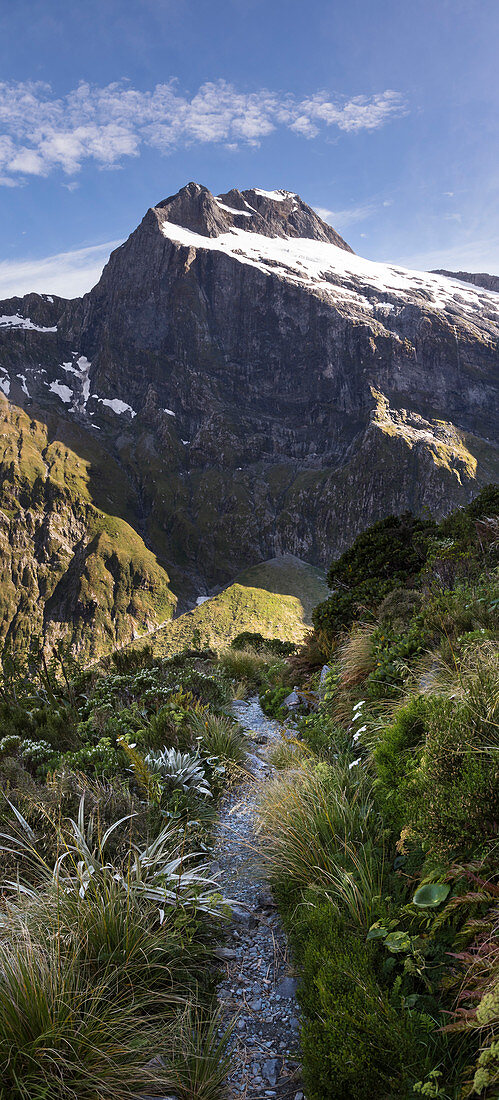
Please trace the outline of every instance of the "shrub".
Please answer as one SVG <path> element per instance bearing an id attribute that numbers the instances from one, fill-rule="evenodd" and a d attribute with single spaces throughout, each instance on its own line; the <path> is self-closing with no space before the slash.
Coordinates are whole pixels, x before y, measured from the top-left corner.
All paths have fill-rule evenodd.
<path id="1" fill-rule="evenodd" d="M 484 712 L 487 701 L 485 689 L 482 698 L 472 697 L 459 704 L 444 698 L 430 697 L 427 704 L 427 734 L 418 769 L 414 776 L 409 793 L 409 820 L 429 851 L 463 858 L 483 852 L 487 845 L 496 843 L 499 817 L 499 757 L 493 739 L 497 740 L 497 718 Z M 494 712 L 497 717 L 498 692 L 496 683 L 492 689 L 494 697 Z"/>
<path id="2" fill-rule="evenodd" d="M 139 732 L 138 739 L 143 746 L 152 750 L 160 750 L 166 747 L 176 748 L 184 750 L 192 746 L 193 742 L 193 731 L 192 726 L 193 716 L 202 710 L 202 706 L 194 697 L 191 691 L 187 692 L 180 690 L 171 694 L 168 700 Z"/>
<path id="3" fill-rule="evenodd" d="M 289 713 L 286 707 L 284 707 L 284 701 L 290 693 L 289 686 L 279 686 L 274 688 L 268 688 L 260 695 L 259 699 L 262 709 L 267 716 L 275 718 L 280 718 Z"/>
<path id="4" fill-rule="evenodd" d="M 427 1018 L 403 1011 L 394 1004 L 375 978 L 372 949 L 348 930 L 328 903 L 315 907 L 303 905 L 294 919 L 295 931 L 293 938 L 298 952 L 302 976 L 299 997 L 304 1013 L 301 1041 L 306 1092 L 310 1100 L 364 1100 L 368 1097 L 391 1097 L 405 1100 L 411 1093 L 411 1084 L 429 1069 L 426 1051 L 429 1033 L 434 1023 Z"/>
<path id="5" fill-rule="evenodd" d="M 258 652 L 265 650 L 278 656 L 287 657 L 296 652 L 296 644 L 276 638 L 267 638 L 258 633 L 253 633 L 249 631 L 244 631 L 236 636 L 230 644 L 230 649 L 240 650 L 250 648 Z"/>
<path id="6" fill-rule="evenodd" d="M 382 799 L 385 818 L 399 831 L 407 821 L 407 787 L 419 763 L 420 754 L 426 738 L 428 702 L 423 696 L 417 696 L 410 699 L 405 706 L 396 711 L 393 720 L 384 726 L 373 753 L 376 770 L 376 788 Z"/>
<path id="7" fill-rule="evenodd" d="M 86 744 L 76 751 L 60 755 L 57 760 L 57 766 L 63 769 L 88 772 L 96 776 L 112 776 L 125 769 L 125 758 L 120 749 L 115 747 L 109 737 L 103 737 L 95 744 Z M 55 761 L 52 757 L 53 766 L 55 766 Z"/>
<path id="8" fill-rule="evenodd" d="M 373 609 L 392 589 L 406 585 L 409 579 L 417 575 L 426 559 L 430 539 L 436 530 L 434 521 L 418 519 L 409 513 L 399 516 L 390 516 L 376 523 L 357 537 L 350 548 L 331 566 L 328 575 L 328 585 L 336 590 L 328 600 L 316 607 L 313 613 L 314 626 L 319 633 L 325 633 L 332 639 L 338 632 L 349 628 L 360 611 Z"/>
<path id="9" fill-rule="evenodd" d="M 338 723 L 322 708 L 317 711 L 300 718 L 298 722 L 301 736 L 310 750 L 319 757 L 333 762 L 338 755 L 344 756 L 351 746 L 351 733 Z M 351 714 L 351 705 L 348 710 Z"/>

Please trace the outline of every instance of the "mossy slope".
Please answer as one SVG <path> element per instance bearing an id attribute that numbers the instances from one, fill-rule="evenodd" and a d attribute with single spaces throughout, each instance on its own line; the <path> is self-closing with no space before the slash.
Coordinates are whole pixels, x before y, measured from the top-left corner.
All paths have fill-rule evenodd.
<path id="1" fill-rule="evenodd" d="M 44 424 L 0 398 L 0 645 L 18 654 L 28 649 L 34 635 L 48 646 L 64 641 L 83 657 L 97 657 L 172 616 L 175 601 L 166 572 L 125 517 L 133 518 L 124 479 L 107 454 L 75 426 L 56 420 Z M 107 503 L 117 514 L 110 515 L 98 505 Z"/>
<path id="2" fill-rule="evenodd" d="M 324 575 L 321 571 L 291 555 L 284 555 L 252 567 L 240 575 L 233 584 L 215 596 L 152 633 L 148 639 L 156 656 L 170 656 L 192 646 L 206 646 L 220 650 L 242 631 L 260 632 L 264 637 L 300 642 L 310 626 L 312 610 L 328 592 Z"/>

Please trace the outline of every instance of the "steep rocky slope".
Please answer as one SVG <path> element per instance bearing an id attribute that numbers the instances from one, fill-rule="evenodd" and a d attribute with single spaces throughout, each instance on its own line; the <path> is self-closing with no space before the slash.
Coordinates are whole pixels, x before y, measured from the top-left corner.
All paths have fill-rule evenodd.
<path id="1" fill-rule="evenodd" d="M 113 253 L 96 288 L 77 301 L 33 295 L 0 303 L 0 388 L 5 396 L 4 431 L 9 438 L 0 503 L 16 532 L 28 530 L 20 511 L 38 493 L 41 520 L 50 510 L 45 502 L 51 473 L 34 467 L 20 478 L 16 467 L 19 431 L 46 434 L 42 448 L 68 446 L 74 456 L 61 477 L 75 508 L 92 508 L 133 532 L 134 552 L 122 535 L 111 598 L 103 600 L 93 576 L 84 587 L 94 612 L 80 598 L 85 553 L 94 538 L 93 527 L 78 513 L 68 544 L 72 570 L 61 559 L 55 573 L 63 583 L 56 606 L 37 583 L 42 570 L 38 556 L 27 547 L 31 570 L 20 575 L 9 562 L 12 530 L 5 534 L 4 579 L 20 592 L 14 619 L 6 608 L 4 634 L 27 636 L 42 625 L 46 638 L 62 634 L 83 647 L 102 609 L 103 625 L 93 648 L 106 648 L 118 634 L 121 641 L 167 617 L 176 592 L 181 610 L 193 605 L 198 593 L 229 582 L 244 567 L 287 551 L 316 565 L 325 564 L 362 528 L 388 512 L 429 507 L 437 515 L 468 499 L 497 475 L 496 429 L 499 293 L 434 274 L 424 274 L 363 260 L 297 196 L 286 191 L 234 190 L 217 197 L 198 184 L 191 184 L 151 209 L 127 241 Z M 158 569 L 164 595 L 153 609 L 135 611 L 149 583 L 129 565 L 138 546 L 148 569 Z M 130 602 L 114 599 L 123 584 Z M 78 463 L 86 468 L 83 480 L 75 472 Z M 9 476 L 17 488 L 9 497 Z"/>
<path id="2" fill-rule="evenodd" d="M 472 273 L 463 271 L 453 272 L 443 269 L 437 269 L 434 273 L 446 276 L 454 280 L 471 283 L 477 286 L 485 288 L 499 293 L 499 276 L 483 273 Z"/>

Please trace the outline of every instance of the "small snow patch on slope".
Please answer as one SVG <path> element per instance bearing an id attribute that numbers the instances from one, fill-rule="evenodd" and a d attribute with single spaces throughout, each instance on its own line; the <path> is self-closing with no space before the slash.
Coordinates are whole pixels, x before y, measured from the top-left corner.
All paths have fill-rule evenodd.
<path id="1" fill-rule="evenodd" d="M 110 408 L 115 414 L 120 415 L 128 412 L 133 419 L 136 415 L 135 410 L 127 403 L 119 399 L 104 399 L 95 394 L 92 394 L 92 398 L 96 399 L 105 406 Z"/>
<path id="2" fill-rule="evenodd" d="M 10 390 L 10 380 L 7 378 L 2 378 L 0 381 L 0 390 L 7 396 L 9 396 Z"/>
<path id="3" fill-rule="evenodd" d="M 35 324 L 28 318 L 24 318 L 19 315 L 2 315 L 0 318 L 0 328 L 9 328 L 29 330 L 40 332 L 57 332 L 57 326 L 47 327 L 39 326 Z"/>
<path id="4" fill-rule="evenodd" d="M 49 386 L 50 390 L 58 396 L 65 403 L 69 403 L 73 397 L 73 392 L 70 388 L 57 380 L 50 383 Z"/>
<path id="5" fill-rule="evenodd" d="M 274 201 L 281 202 L 288 198 L 292 198 L 296 197 L 295 194 L 282 189 L 270 191 L 258 188 L 253 188 L 254 193 L 270 199 Z"/>
<path id="6" fill-rule="evenodd" d="M 233 215 L 241 216 L 246 217 L 252 217 L 251 213 L 247 211 L 237 210 L 239 209 L 232 208 L 224 204 L 219 198 L 214 198 L 219 208 Z"/>

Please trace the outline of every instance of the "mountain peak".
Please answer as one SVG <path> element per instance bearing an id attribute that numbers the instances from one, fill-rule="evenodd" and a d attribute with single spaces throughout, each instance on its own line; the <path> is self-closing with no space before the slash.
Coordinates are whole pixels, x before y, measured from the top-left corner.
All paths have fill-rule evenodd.
<path id="1" fill-rule="evenodd" d="M 304 238 L 331 243 L 349 252 L 353 251 L 340 235 L 295 193 L 282 189 L 270 191 L 259 188 L 252 188 L 242 191 L 234 188 L 215 197 L 206 187 L 191 181 L 177 193 L 158 203 L 154 209 L 160 223 L 169 222 L 207 237 L 216 237 L 233 229 L 240 229 L 270 237 Z"/>

